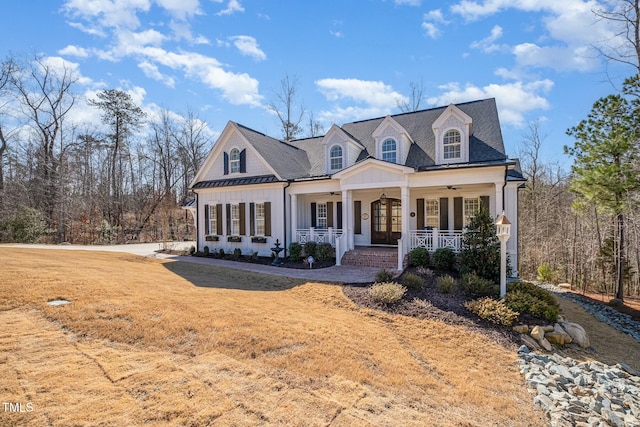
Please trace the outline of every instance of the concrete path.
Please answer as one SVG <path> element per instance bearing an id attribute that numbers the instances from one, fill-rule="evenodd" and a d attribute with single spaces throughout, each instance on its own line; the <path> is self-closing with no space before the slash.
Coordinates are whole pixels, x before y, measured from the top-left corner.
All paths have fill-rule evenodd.
<path id="1" fill-rule="evenodd" d="M 143 244 L 107 245 L 54 245 L 32 244 L 0 244 L 0 248 L 13 248 L 71 250 L 86 250 L 116 252 L 123 252 L 148 257 L 184 262 L 198 263 L 265 274 L 277 275 L 315 281 L 339 283 L 370 283 L 375 281 L 375 276 L 379 269 L 370 267 L 336 266 L 319 269 L 296 269 L 265 265 L 208 258 L 167 254 L 156 252 L 163 249 L 163 243 L 147 243 Z M 188 250 L 195 242 L 185 241 L 187 242 L 171 242 L 167 248 L 177 251 Z"/>

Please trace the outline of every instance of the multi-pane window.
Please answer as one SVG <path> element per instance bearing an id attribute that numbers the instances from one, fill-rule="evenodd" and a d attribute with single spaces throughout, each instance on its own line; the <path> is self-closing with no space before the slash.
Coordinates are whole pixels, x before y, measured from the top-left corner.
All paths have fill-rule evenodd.
<path id="1" fill-rule="evenodd" d="M 216 206 L 214 205 L 209 205 L 208 211 L 209 213 L 209 227 L 208 229 L 211 234 L 215 234 L 217 229 L 217 220 L 218 222 Z"/>
<path id="2" fill-rule="evenodd" d="M 480 210 L 481 203 L 480 202 L 480 198 L 464 198 L 464 203 L 463 207 L 464 211 L 464 227 L 469 226 L 472 217 L 476 215 Z"/>
<path id="3" fill-rule="evenodd" d="M 240 235 L 240 209 L 239 205 L 235 204 L 231 206 L 231 235 Z"/>
<path id="4" fill-rule="evenodd" d="M 337 170 L 342 169 L 342 150 L 341 146 L 337 145 L 336 145 L 331 148 L 330 153 L 330 164 L 331 170 Z"/>
<path id="5" fill-rule="evenodd" d="M 239 173 L 240 171 L 240 152 L 237 148 L 233 148 L 230 152 L 229 156 L 230 170 L 231 173 Z"/>
<path id="6" fill-rule="evenodd" d="M 386 139 L 383 143 L 381 148 L 382 160 L 394 163 L 396 163 L 396 141 L 392 139 Z"/>
<path id="7" fill-rule="evenodd" d="M 425 225 L 429 227 L 435 228 L 439 227 L 439 201 L 436 199 L 426 199 L 425 202 Z"/>
<path id="8" fill-rule="evenodd" d="M 316 220 L 317 228 L 323 229 L 327 228 L 327 204 L 325 203 L 317 203 L 316 208 Z"/>
<path id="9" fill-rule="evenodd" d="M 443 143 L 443 155 L 444 159 L 459 159 L 461 156 L 461 137 L 460 133 L 456 130 L 450 130 L 445 133 Z"/>
<path id="10" fill-rule="evenodd" d="M 402 231 L 402 214 L 401 205 L 400 201 L 394 200 L 391 203 L 391 216 L 392 222 L 391 227 L 391 231 L 399 233 Z"/>
<path id="11" fill-rule="evenodd" d="M 264 203 L 255 203 L 255 228 L 256 226 L 255 235 L 258 236 L 265 236 L 265 207 Z"/>

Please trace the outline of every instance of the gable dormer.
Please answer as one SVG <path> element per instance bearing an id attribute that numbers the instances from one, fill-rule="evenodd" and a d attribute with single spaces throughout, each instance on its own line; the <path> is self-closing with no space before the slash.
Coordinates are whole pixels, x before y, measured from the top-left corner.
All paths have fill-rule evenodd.
<path id="1" fill-rule="evenodd" d="M 444 164 L 465 163 L 469 163 L 469 142 L 472 131 L 472 118 L 465 113 L 453 104 L 450 104 L 432 125 L 432 127 L 435 137 L 435 163 L 440 165 Z"/>
<path id="2" fill-rule="evenodd" d="M 352 165 L 358 157 L 360 153 L 364 148 L 360 143 L 355 140 L 339 126 L 333 125 L 323 138 L 321 143 L 324 145 L 325 157 L 325 170 L 327 174 L 331 174 L 348 167 Z"/>
<path id="3" fill-rule="evenodd" d="M 386 116 L 371 136 L 374 138 L 376 150 L 375 157 L 380 160 L 404 165 L 411 145 L 413 142 L 409 134 L 399 123 L 389 116 Z"/>

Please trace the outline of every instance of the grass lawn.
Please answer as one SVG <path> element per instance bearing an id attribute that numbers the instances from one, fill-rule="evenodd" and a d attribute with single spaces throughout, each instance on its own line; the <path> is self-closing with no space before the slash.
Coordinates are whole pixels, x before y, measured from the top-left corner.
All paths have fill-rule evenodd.
<path id="1" fill-rule="evenodd" d="M 545 426 L 542 412 L 533 411 L 532 399 L 516 366 L 516 355 L 477 333 L 439 322 L 394 315 L 357 307 L 343 295 L 342 287 L 187 263 L 165 261 L 115 253 L 0 248 L 0 401 L 31 403 L 33 412 L 12 413 L 0 411 L 0 425 L 32 426 L 108 425 L 119 426 L 190 425 L 251 426 L 260 425 L 317 426 L 434 426 Z M 52 308 L 46 301 L 63 298 L 72 303 Z"/>

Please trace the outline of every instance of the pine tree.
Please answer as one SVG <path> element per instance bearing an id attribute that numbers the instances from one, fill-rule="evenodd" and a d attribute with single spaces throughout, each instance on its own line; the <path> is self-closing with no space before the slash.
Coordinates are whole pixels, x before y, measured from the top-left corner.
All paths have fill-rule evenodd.
<path id="1" fill-rule="evenodd" d="M 622 301 L 624 296 L 625 248 L 625 215 L 629 209 L 629 194 L 640 189 L 640 180 L 636 167 L 639 155 L 638 144 L 640 125 L 640 109 L 638 99 L 629 100 L 624 95 L 614 94 L 600 99 L 595 102 L 587 119 L 567 131 L 568 135 L 575 137 L 576 141 L 573 147 L 565 147 L 565 152 L 574 158 L 570 188 L 578 197 L 575 207 L 578 210 L 587 203 L 592 203 L 601 211 L 613 216 L 616 226 L 615 244 L 617 257 L 616 266 L 617 298 Z M 638 91 L 638 77 L 625 80 L 624 93 L 632 95 Z"/>
<path id="2" fill-rule="evenodd" d="M 479 213 L 472 217 L 467 232 L 463 235 L 462 246 L 462 250 L 460 254 L 460 264 L 462 273 L 469 273 L 474 272 L 481 277 L 499 283 L 500 273 L 500 243 L 496 234 L 496 227 L 492 218 L 486 209 L 481 209 Z"/>

